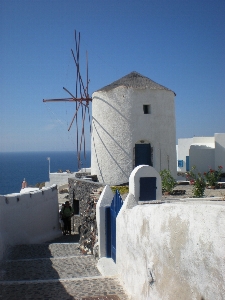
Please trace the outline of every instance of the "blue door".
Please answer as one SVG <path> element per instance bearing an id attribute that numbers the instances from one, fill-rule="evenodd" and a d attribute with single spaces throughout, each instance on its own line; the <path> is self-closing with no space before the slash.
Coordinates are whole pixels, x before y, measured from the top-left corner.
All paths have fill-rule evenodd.
<path id="1" fill-rule="evenodd" d="M 135 167 L 139 165 L 147 165 L 152 166 L 151 159 L 151 145 L 149 144 L 135 144 Z"/>
<path id="2" fill-rule="evenodd" d="M 123 204 L 123 201 L 118 191 L 117 190 L 112 201 L 111 206 L 106 208 L 106 230 L 107 234 L 106 239 L 106 245 L 107 257 L 111 257 L 116 263 L 116 218 Z"/>
<path id="3" fill-rule="evenodd" d="M 116 261 L 116 215 L 117 217 L 116 211 L 114 205 L 114 203 L 112 206 L 112 203 L 110 209 L 111 225 L 111 257 L 114 261 L 115 263 Z"/>
<path id="4" fill-rule="evenodd" d="M 139 200 L 142 201 L 156 200 L 156 188 L 157 190 L 156 183 L 156 177 L 141 177 L 140 180 L 140 196 Z"/>
<path id="5" fill-rule="evenodd" d="M 186 156 L 186 171 L 189 171 L 190 170 L 189 163 L 189 156 Z"/>

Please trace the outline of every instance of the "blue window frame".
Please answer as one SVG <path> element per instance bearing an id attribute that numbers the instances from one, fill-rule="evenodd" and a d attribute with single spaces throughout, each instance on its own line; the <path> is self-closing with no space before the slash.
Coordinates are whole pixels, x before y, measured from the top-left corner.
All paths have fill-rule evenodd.
<path id="1" fill-rule="evenodd" d="M 178 160 L 178 167 L 181 167 L 179 168 L 183 167 L 183 160 Z"/>

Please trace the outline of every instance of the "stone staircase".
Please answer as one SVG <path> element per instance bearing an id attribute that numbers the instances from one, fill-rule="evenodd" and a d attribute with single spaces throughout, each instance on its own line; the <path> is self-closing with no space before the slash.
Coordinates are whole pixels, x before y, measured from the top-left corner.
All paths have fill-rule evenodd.
<path id="1" fill-rule="evenodd" d="M 9 300 L 35 300 L 56 299 L 65 300 L 69 299 L 84 300 L 104 300 L 108 299 L 115 300 L 127 300 L 128 298 L 119 282 L 117 278 L 112 276 L 107 277 L 103 277 L 98 270 L 96 266 L 96 260 L 90 255 L 82 255 L 78 249 L 78 236 L 73 235 L 71 236 L 65 236 L 48 243 L 29 245 L 19 245 L 11 248 L 8 253 L 7 258 L 0 263 L 0 299 Z"/>

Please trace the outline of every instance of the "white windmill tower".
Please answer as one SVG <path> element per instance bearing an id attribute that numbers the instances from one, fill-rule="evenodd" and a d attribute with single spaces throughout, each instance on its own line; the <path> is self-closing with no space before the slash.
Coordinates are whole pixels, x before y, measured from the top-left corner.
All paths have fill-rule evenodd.
<path id="1" fill-rule="evenodd" d="M 174 92 L 163 86 L 136 72 L 133 72 L 93 93 L 92 98 L 92 130 L 91 153 L 91 172 L 98 176 L 98 181 L 110 184 L 122 184 L 128 182 L 130 174 L 135 166 L 143 164 L 151 165 L 158 171 L 165 169 L 169 169 L 174 177 L 176 176 L 176 140 Z"/>

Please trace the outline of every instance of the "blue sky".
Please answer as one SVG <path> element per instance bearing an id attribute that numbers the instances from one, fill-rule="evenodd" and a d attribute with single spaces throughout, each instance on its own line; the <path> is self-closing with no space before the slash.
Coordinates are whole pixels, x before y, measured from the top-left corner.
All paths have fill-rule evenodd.
<path id="1" fill-rule="evenodd" d="M 175 91 L 177 138 L 187 138 L 195 136 L 212 136 L 216 133 L 225 132 L 225 100 L 225 0 L 219 0 L 102 0 L 57 0 L 53 1 L 49 0 L 0 0 L 0 46 L 1 50 L 0 65 L 0 151 L 19 151 L 76 150 L 75 126 L 68 132 L 68 128 L 75 110 L 75 103 L 43 103 L 41 99 L 68 97 L 69 95 L 63 90 L 63 86 L 75 93 L 76 70 L 70 49 L 75 49 L 74 30 L 81 32 L 81 57 L 80 61 L 83 74 L 85 78 L 85 52 L 88 51 L 90 84 L 89 89 L 90 95 L 96 90 L 126 75 L 133 70 Z M 90 148 L 90 142 L 86 145 Z"/>

